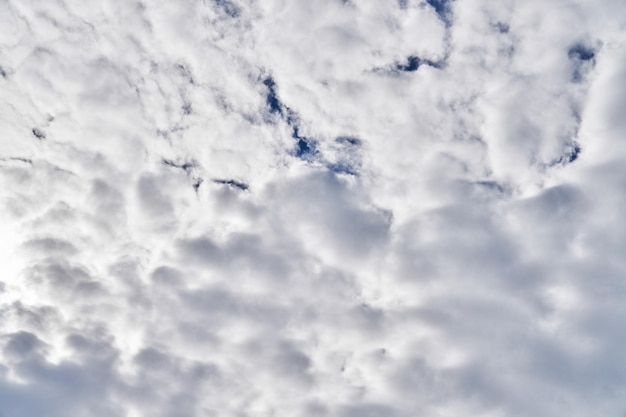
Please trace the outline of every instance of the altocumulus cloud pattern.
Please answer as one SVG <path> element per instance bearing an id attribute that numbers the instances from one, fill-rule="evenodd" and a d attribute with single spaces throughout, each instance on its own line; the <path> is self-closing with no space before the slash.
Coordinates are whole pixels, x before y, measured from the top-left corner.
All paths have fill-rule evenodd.
<path id="1" fill-rule="evenodd" d="M 625 417 L 626 413 L 626 4 L 625 0 L 101 0 L 0 0 L 0 417 Z"/>

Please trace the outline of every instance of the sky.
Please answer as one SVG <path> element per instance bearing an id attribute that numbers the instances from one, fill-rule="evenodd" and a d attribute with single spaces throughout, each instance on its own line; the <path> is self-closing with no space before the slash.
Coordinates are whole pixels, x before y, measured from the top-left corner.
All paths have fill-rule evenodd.
<path id="1" fill-rule="evenodd" d="M 145 0 L 0 0 L 0 417 L 551 417 L 626 416 L 626 100 L 626 3 L 622 0 Z"/>

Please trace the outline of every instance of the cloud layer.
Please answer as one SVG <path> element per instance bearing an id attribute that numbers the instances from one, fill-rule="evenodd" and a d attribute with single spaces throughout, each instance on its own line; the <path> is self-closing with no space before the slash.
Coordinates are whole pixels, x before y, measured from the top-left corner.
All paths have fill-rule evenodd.
<path id="1" fill-rule="evenodd" d="M 98 5 L 72 0 L 43 2 L 6 0 L 0 5 L 0 416 L 192 417 L 199 416 L 458 417 L 620 416 L 626 412 L 626 365 L 622 353 L 626 335 L 626 223 L 622 215 L 626 202 L 626 3 L 620 1 L 559 0 L 340 1 L 228 0 L 169 2 L 102 1 Z"/>

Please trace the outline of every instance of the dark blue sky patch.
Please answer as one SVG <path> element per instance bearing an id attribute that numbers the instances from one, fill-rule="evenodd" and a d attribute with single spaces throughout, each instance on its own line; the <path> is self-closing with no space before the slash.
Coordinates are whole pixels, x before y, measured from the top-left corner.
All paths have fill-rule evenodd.
<path id="1" fill-rule="evenodd" d="M 299 128 L 296 124 L 296 126 L 292 126 L 292 136 L 297 142 L 295 151 L 295 155 L 300 159 L 309 160 L 316 155 L 317 155 L 318 151 L 316 149 L 314 140 L 300 135 Z"/>
<path id="2" fill-rule="evenodd" d="M 266 102 L 270 109 L 270 113 L 282 115 L 283 113 L 283 106 L 279 99 L 278 100 L 276 89 L 276 85 L 274 81 L 270 76 L 263 81 L 263 84 L 267 87 L 268 91 Z"/>
<path id="3" fill-rule="evenodd" d="M 203 182 L 203 179 L 201 178 L 195 178 L 192 185 L 195 192 L 197 193 L 199 189 Z"/>
<path id="4" fill-rule="evenodd" d="M 570 59 L 582 61 L 589 61 L 595 59 L 595 52 L 593 48 L 581 44 L 577 44 L 573 46 L 568 50 L 568 56 Z"/>
<path id="5" fill-rule="evenodd" d="M 425 65 L 435 68 L 441 68 L 441 63 L 426 59 L 423 59 L 417 56 L 412 55 L 408 57 L 406 63 L 396 63 L 394 68 L 396 71 L 407 72 L 413 72 L 418 70 L 420 66 Z"/>
<path id="6" fill-rule="evenodd" d="M 317 153 L 314 144 L 306 138 L 302 138 L 298 140 L 296 148 L 296 153 L 295 153 L 298 158 L 305 159 L 309 159 Z"/>
<path id="7" fill-rule="evenodd" d="M 574 141 L 568 148 L 568 149 L 565 155 L 561 158 L 561 162 L 566 163 L 571 163 L 577 160 L 579 157 L 582 150 L 579 144 L 580 143 L 578 143 Z"/>
<path id="8" fill-rule="evenodd" d="M 7 77 L 7 73 L 5 69 L 4 68 L 0 66 L 0 76 L 3 76 L 1 77 L 5 78 Z"/>
<path id="9" fill-rule="evenodd" d="M 225 185 L 238 189 L 242 191 L 245 191 L 249 189 L 249 185 L 245 183 L 231 179 L 225 180 L 227 179 L 216 179 L 212 181 L 215 182 L 213 183 Z"/>
<path id="10" fill-rule="evenodd" d="M 447 26 L 451 25 L 450 16 L 450 3 L 455 0 L 426 0 L 427 4 L 432 7 L 438 16 Z"/>
<path id="11" fill-rule="evenodd" d="M 415 56 L 410 56 L 407 60 L 406 64 L 396 64 L 396 69 L 399 71 L 412 72 L 417 70 L 422 63 L 421 59 L 419 57 Z"/>
<path id="12" fill-rule="evenodd" d="M 566 165 L 575 162 L 580 156 L 582 149 L 579 143 L 574 141 L 568 144 L 563 153 L 559 158 L 555 160 L 548 164 L 549 167 L 553 167 L 559 165 Z"/>
<path id="13" fill-rule="evenodd" d="M 569 154 L 567 161 L 569 163 L 571 163 L 577 160 L 582 150 L 579 144 L 575 142 Z"/>
<path id="14" fill-rule="evenodd" d="M 183 170 L 187 172 L 191 171 L 195 166 L 196 168 L 196 163 L 193 161 L 185 162 L 181 163 L 177 163 L 171 160 L 167 159 L 162 159 L 163 164 L 174 168 L 178 168 Z"/>
<path id="15" fill-rule="evenodd" d="M 286 117 L 286 121 L 288 125 L 293 126 L 297 126 L 298 122 L 299 124 L 299 119 L 298 115 L 287 106 L 283 106 Z"/>
<path id="16" fill-rule="evenodd" d="M 167 159 L 162 159 L 162 163 L 167 166 L 178 169 L 182 169 L 187 175 L 191 176 L 192 180 L 192 186 L 195 192 L 197 193 L 202 183 L 203 183 L 203 179 L 198 177 L 192 176 L 192 171 L 198 164 L 194 161 L 189 161 L 180 163 Z"/>
<path id="17" fill-rule="evenodd" d="M 426 3 L 432 7 L 438 15 L 442 14 L 447 13 L 448 9 L 448 4 L 451 0 L 426 0 Z"/>
<path id="18" fill-rule="evenodd" d="M 585 75 L 595 64 L 595 50 L 591 47 L 581 44 L 577 44 L 568 49 L 568 57 L 574 66 L 572 77 L 572 82 L 578 83 L 584 80 Z"/>
<path id="19" fill-rule="evenodd" d="M 298 114 L 282 103 L 277 96 L 276 84 L 272 77 L 267 77 L 262 83 L 267 87 L 268 91 L 266 102 L 269 108 L 271 114 L 279 114 L 292 129 L 292 137 L 296 142 L 296 146 L 294 151 L 294 155 L 301 159 L 309 161 L 318 155 L 315 140 L 301 135 L 300 132 L 300 120 Z"/>
<path id="20" fill-rule="evenodd" d="M 236 18 L 240 16 L 241 10 L 238 5 L 229 0 L 213 0 L 220 10 L 221 10 L 227 15 L 232 18 Z"/>

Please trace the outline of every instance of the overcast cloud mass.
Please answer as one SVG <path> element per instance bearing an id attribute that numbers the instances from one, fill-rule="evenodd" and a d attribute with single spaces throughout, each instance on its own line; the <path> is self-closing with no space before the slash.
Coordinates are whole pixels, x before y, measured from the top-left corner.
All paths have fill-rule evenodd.
<path id="1" fill-rule="evenodd" d="M 626 4 L 625 0 L 195 0 L 166 1 L 0 0 L 0 417 L 625 417 L 626 413 Z"/>

